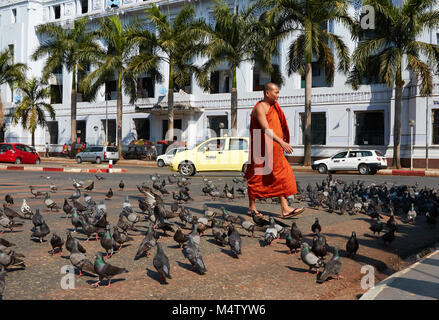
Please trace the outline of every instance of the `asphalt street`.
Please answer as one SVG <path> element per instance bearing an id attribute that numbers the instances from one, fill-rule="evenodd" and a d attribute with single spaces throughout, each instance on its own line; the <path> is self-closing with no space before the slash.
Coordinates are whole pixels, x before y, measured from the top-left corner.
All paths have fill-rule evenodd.
<path id="1" fill-rule="evenodd" d="M 229 247 L 216 246 L 209 230 L 202 238 L 200 246 L 208 272 L 202 276 L 192 271 L 189 263 L 183 256 L 172 236 L 160 238 L 171 263 L 171 272 L 173 276 L 168 285 L 161 285 L 152 263 L 156 249 L 151 250 L 151 256 L 133 260 L 146 228 L 146 221 L 138 224 L 139 232 L 130 232 L 135 239 L 106 262 L 129 269 L 129 273 L 117 276 L 113 280 L 110 288 L 100 287 L 96 289 L 90 285 L 98 279 L 90 275 L 75 278 L 76 290 L 63 290 L 59 284 L 63 276 L 60 271 L 63 266 L 70 265 L 68 252 L 65 248 L 61 255 L 50 256 L 50 234 L 43 244 L 30 238 L 32 222 L 28 220 L 24 221 L 24 227 L 4 232 L 1 237 L 16 244 L 14 250 L 25 255 L 26 269 L 12 267 L 6 278 L 6 290 L 2 299 L 230 299 L 355 299 L 365 292 L 360 285 L 362 275 L 359 269 L 366 264 L 375 266 L 377 282 L 398 270 L 401 263 L 400 257 L 409 255 L 437 240 L 437 232 L 428 228 L 422 219 L 415 225 L 402 225 L 398 232 L 398 239 L 389 247 L 384 246 L 368 232 L 369 223 L 366 216 L 330 214 L 326 211 L 307 208 L 305 212 L 295 219 L 281 220 L 289 226 L 295 221 L 308 241 L 312 241 L 310 227 L 317 216 L 330 246 L 337 245 L 341 248 L 344 280 L 333 280 L 322 285 L 316 283 L 315 275 L 305 274 L 308 268 L 300 259 L 300 254 L 290 256 L 284 240 L 278 240 L 272 246 L 264 247 L 260 244 L 263 233 L 255 233 L 256 238 L 246 237 L 247 233 L 242 229 L 238 230 L 243 237 L 243 255 L 238 259 L 234 258 Z M 95 189 L 89 193 L 97 203 L 104 198 L 110 187 L 115 191 L 111 200 L 106 200 L 109 224 L 116 225 L 124 200 L 127 195 L 132 206 L 138 210 L 138 200 L 141 196 L 136 187 L 145 181 L 151 186 L 150 174 L 156 173 L 165 176 L 171 173 L 169 168 L 137 168 L 135 173 L 113 174 L 98 174 L 106 179 L 98 182 L 94 174 L 87 173 L 27 172 L 3 171 L 0 175 L 0 200 L 8 193 L 13 195 L 15 202 L 12 208 L 18 211 L 24 198 L 34 210 L 39 207 L 51 230 L 66 239 L 66 229 L 72 229 L 72 225 L 63 212 L 51 212 L 45 207 L 43 198 L 34 199 L 29 190 L 29 184 L 41 191 L 49 191 L 50 180 L 57 186 L 59 192 L 51 194 L 51 198 L 61 207 L 65 198 L 74 193 L 72 179 L 81 180 L 88 184 L 95 180 Z M 228 201 L 224 199 L 214 200 L 201 194 L 202 176 L 211 180 L 222 190 L 225 184 L 233 185 L 232 178 L 241 175 L 238 173 L 213 172 L 196 174 L 191 180 L 190 190 L 195 201 L 186 204 L 193 215 L 202 215 L 203 203 L 218 211 L 222 205 L 233 215 L 239 215 L 251 220 L 246 214 L 248 200 L 244 198 Z M 421 186 L 436 187 L 439 179 L 429 177 L 370 176 L 337 174 L 333 176 L 349 183 L 359 179 L 369 184 L 392 183 L 413 185 L 416 181 Z M 353 230 L 357 231 L 360 248 L 355 260 L 343 256 L 345 244 Z M 85 243 L 86 236 L 80 232 L 74 236 L 87 248 L 87 256 L 92 262 L 95 253 L 103 250 L 98 240 Z M 313 173 L 297 173 L 296 177 L 303 189 L 308 184 L 320 183 L 326 176 Z M 269 201 L 267 203 L 257 202 L 258 209 L 266 215 L 279 218 L 280 206 Z M 178 218 L 173 220 L 186 234 L 191 230 L 183 227 Z M 173 202 L 172 195 L 163 198 L 167 207 Z M 125 183 L 125 189 L 120 191 L 118 185 L 121 178 Z M 170 191 L 178 191 L 177 185 L 167 186 Z M 307 203 L 293 203 L 295 207 L 303 206 L 307 207 Z"/>

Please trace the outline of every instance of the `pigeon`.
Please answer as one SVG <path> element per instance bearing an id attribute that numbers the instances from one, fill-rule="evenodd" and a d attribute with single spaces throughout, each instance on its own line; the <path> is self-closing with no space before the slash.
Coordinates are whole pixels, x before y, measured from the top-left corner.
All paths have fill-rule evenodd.
<path id="1" fill-rule="evenodd" d="M 407 213 L 407 222 L 410 223 L 415 223 L 415 219 L 417 215 L 417 213 L 414 207 L 414 203 L 411 203 L 411 207 L 409 211 Z"/>
<path id="2" fill-rule="evenodd" d="M 0 299 L 1 301 L 6 288 L 6 282 L 5 278 L 6 276 L 6 272 L 4 268 L 0 268 Z"/>
<path id="3" fill-rule="evenodd" d="M 395 229 L 393 230 L 397 231 L 397 223 L 394 217 L 394 216 L 393 212 L 392 212 L 386 224 L 389 229 Z"/>
<path id="4" fill-rule="evenodd" d="M 111 187 L 108 192 L 106 194 L 106 200 L 112 199 L 110 198 L 113 196 L 113 192 Z"/>
<path id="5" fill-rule="evenodd" d="M 50 211 L 55 210 L 58 212 L 60 208 L 50 197 L 49 193 L 46 192 L 46 195 L 44 203 L 45 203 L 46 207 L 50 209 Z"/>
<path id="6" fill-rule="evenodd" d="M 81 197 L 81 193 L 79 188 L 76 188 L 75 190 L 75 194 L 74 192 L 70 197 L 67 198 L 70 200 L 77 200 Z"/>
<path id="7" fill-rule="evenodd" d="M 214 237 L 216 243 L 223 247 L 228 244 L 227 234 L 218 228 L 214 227 L 212 229 L 212 234 Z"/>
<path id="8" fill-rule="evenodd" d="M 68 202 L 67 198 L 64 198 L 63 210 L 66 215 L 66 219 L 68 219 L 68 215 L 72 213 L 73 208 Z"/>
<path id="9" fill-rule="evenodd" d="M 82 188 L 84 183 L 83 181 L 79 181 L 79 182 L 74 179 L 72 179 L 73 181 L 73 186 L 78 189 L 78 188 Z"/>
<path id="10" fill-rule="evenodd" d="M 3 209 L 4 215 L 8 217 L 11 221 L 12 220 L 15 218 L 19 218 L 24 219 L 24 217 L 19 214 L 19 213 L 12 209 L 8 207 L 7 206 L 4 202 L 3 204 Z"/>
<path id="11" fill-rule="evenodd" d="M 327 253 L 326 244 L 326 238 L 322 235 L 319 233 L 317 233 L 313 238 L 312 251 L 314 254 L 323 260 Z"/>
<path id="12" fill-rule="evenodd" d="M 319 219 L 317 218 L 315 218 L 315 222 L 314 223 L 311 227 L 311 229 L 314 234 L 319 233 L 321 233 L 321 225 L 319 223 Z"/>
<path id="13" fill-rule="evenodd" d="M 56 193 L 58 189 L 56 185 L 52 183 L 49 187 L 51 192 L 54 193 Z"/>
<path id="14" fill-rule="evenodd" d="M 95 273 L 99 276 L 99 281 L 98 281 L 92 285 L 96 287 L 97 287 L 103 279 L 108 279 L 108 285 L 105 287 L 110 287 L 111 283 L 111 279 L 116 275 L 124 273 L 128 273 L 128 270 L 124 268 L 120 268 L 112 265 L 105 262 L 102 254 L 100 253 L 99 253 L 95 255 L 94 269 Z"/>
<path id="15" fill-rule="evenodd" d="M 301 258 L 304 263 L 309 266 L 309 271 L 312 271 L 313 268 L 319 269 L 320 267 L 324 266 L 324 264 L 322 260 L 317 257 L 314 253 L 309 250 L 309 245 L 305 242 L 303 242 L 301 248 Z"/>
<path id="16" fill-rule="evenodd" d="M 20 207 L 21 212 L 25 218 L 28 216 L 32 217 L 34 214 L 30 206 L 27 204 L 26 199 L 23 199 L 23 202 L 21 208 Z"/>
<path id="17" fill-rule="evenodd" d="M 270 226 L 266 229 L 264 237 L 264 246 L 271 245 L 274 240 L 278 238 L 278 231 L 275 226 L 275 222 L 273 218 L 271 216 L 270 219 Z"/>
<path id="18" fill-rule="evenodd" d="M 239 258 L 239 255 L 242 254 L 241 248 L 242 248 L 240 235 L 235 228 L 233 224 L 228 225 L 228 243 L 230 246 L 232 253 L 236 256 L 234 257 Z"/>
<path id="19" fill-rule="evenodd" d="M 199 245 L 200 243 L 200 236 L 199 236 L 197 224 L 193 224 L 193 227 L 191 233 L 188 234 L 188 238 L 193 240 L 193 243 L 194 241 L 196 245 Z"/>
<path id="20" fill-rule="evenodd" d="M 381 238 L 384 242 L 386 245 L 390 245 L 393 240 L 395 240 L 395 229 L 389 229 L 387 233 L 384 234 Z"/>
<path id="21" fill-rule="evenodd" d="M 376 232 L 377 232 L 379 237 L 381 231 L 383 230 L 384 226 L 384 225 L 378 217 L 377 219 L 369 228 L 373 233 L 374 237 Z"/>
<path id="22" fill-rule="evenodd" d="M 80 221 L 80 217 L 78 213 L 76 208 L 74 208 L 72 209 L 71 224 L 72 224 L 74 228 L 74 232 L 77 232 L 77 228 L 80 227 L 82 227 L 82 225 Z"/>
<path id="23" fill-rule="evenodd" d="M 6 194 L 5 196 L 5 200 L 8 205 L 12 205 L 14 204 L 14 200 L 12 196 L 10 194 Z"/>
<path id="24" fill-rule="evenodd" d="M 40 213 L 39 209 L 37 207 L 35 215 L 32 217 L 32 221 L 34 225 L 34 227 L 37 227 L 42 225 L 44 221 L 44 219 Z"/>
<path id="25" fill-rule="evenodd" d="M 72 201 L 73 207 L 74 207 L 78 210 L 76 211 L 83 212 L 87 211 L 87 207 L 86 207 L 82 204 L 79 202 L 75 200 Z"/>
<path id="26" fill-rule="evenodd" d="M 35 189 L 33 186 L 29 186 L 31 194 L 35 196 L 33 197 L 36 198 L 45 196 L 45 192 L 43 192 L 36 190 Z"/>
<path id="27" fill-rule="evenodd" d="M 329 261 L 325 264 L 324 270 L 319 276 L 317 280 L 318 283 L 323 283 L 329 278 L 333 276 L 337 276 L 337 280 L 338 279 L 342 278 L 339 274 L 342 265 L 339 254 L 338 249 L 339 248 L 335 246 L 333 255 Z"/>
<path id="28" fill-rule="evenodd" d="M 262 217 L 257 214 L 253 209 L 250 214 L 251 214 L 253 221 L 257 226 L 262 227 L 270 225 L 270 222 L 266 220 Z"/>
<path id="29" fill-rule="evenodd" d="M 113 229 L 113 238 L 116 243 L 119 244 L 118 252 L 121 249 L 123 244 L 130 241 L 133 241 L 134 239 L 128 236 L 127 232 L 119 232 L 117 226 L 114 226 Z"/>
<path id="30" fill-rule="evenodd" d="M 4 251 L 8 248 L 14 246 L 15 246 L 15 244 L 8 241 L 2 238 L 0 238 L 0 251 Z"/>
<path id="31" fill-rule="evenodd" d="M 88 223 L 84 218 L 85 217 L 80 216 L 79 220 L 83 231 L 87 236 L 86 242 L 88 242 L 91 236 L 94 234 L 95 236 L 96 242 L 98 239 L 98 228 L 93 225 Z"/>
<path id="32" fill-rule="evenodd" d="M 211 219 L 215 217 L 217 213 L 217 212 L 212 210 L 208 208 L 207 204 L 204 204 L 203 207 L 203 211 L 204 217 L 209 218 L 207 219 Z"/>
<path id="33" fill-rule="evenodd" d="M 197 230 L 199 233 L 201 237 L 205 231 L 206 231 L 209 226 L 208 225 L 209 222 L 207 218 L 203 217 L 194 217 L 193 223 L 196 223 L 197 225 Z"/>
<path id="34" fill-rule="evenodd" d="M 125 186 L 124 182 L 122 181 L 124 180 L 120 180 L 119 187 L 122 192 Z"/>
<path id="35" fill-rule="evenodd" d="M 48 235 L 50 233 L 50 229 L 46 222 L 43 222 L 43 224 L 37 227 L 36 227 L 31 236 L 40 239 L 40 243 L 43 243 L 44 239 L 44 237 Z"/>
<path id="36" fill-rule="evenodd" d="M 176 241 L 179 245 L 179 248 L 182 249 L 183 244 L 188 241 L 189 238 L 188 235 L 184 234 L 181 229 L 180 227 L 177 227 L 176 233 L 175 231 L 173 238 L 175 242 Z"/>
<path id="37" fill-rule="evenodd" d="M 105 249 L 106 253 L 105 259 L 106 258 L 111 257 L 113 254 L 113 250 L 116 246 L 116 243 L 112 236 L 110 232 L 110 226 L 109 223 L 106 227 L 106 231 L 102 237 L 101 236 L 100 242 L 101 246 Z M 108 253 L 110 250 L 112 254 L 108 255 Z"/>
<path id="38" fill-rule="evenodd" d="M 260 227 L 247 220 L 240 216 L 239 215 L 240 223 L 241 227 L 248 232 L 250 232 L 253 239 L 254 235 L 254 232 L 257 231 L 264 231 L 265 229 L 265 227 Z"/>
<path id="39" fill-rule="evenodd" d="M 86 253 L 86 249 L 81 245 L 77 239 L 72 237 L 71 233 L 68 230 L 67 235 L 67 237 L 65 245 L 66 249 L 70 252 L 72 252 L 72 251 L 75 246 L 76 245 L 78 249 L 81 253 Z"/>
<path id="40" fill-rule="evenodd" d="M 301 232 L 297 226 L 295 222 L 293 222 L 291 228 L 290 233 L 287 237 L 286 240 L 286 244 L 289 249 L 290 254 L 295 254 L 297 253 L 297 249 L 301 248 L 302 239 L 302 235 Z M 292 252 L 294 249 L 294 253 Z"/>
<path id="41" fill-rule="evenodd" d="M 85 188 L 85 190 L 90 191 L 92 191 L 94 188 L 94 181 L 92 181 L 90 185 Z"/>
<path id="42" fill-rule="evenodd" d="M 150 254 L 149 251 L 157 244 L 157 240 L 156 237 L 155 232 L 152 226 L 150 226 L 144 238 L 139 246 L 136 254 L 134 260 L 138 259 L 145 251 L 147 258 Z"/>
<path id="43" fill-rule="evenodd" d="M 347 243 L 346 244 L 346 251 L 349 257 L 353 258 L 358 250 L 359 248 L 359 244 L 356 237 L 356 233 L 357 232 L 353 231 L 351 236 Z"/>
<path id="44" fill-rule="evenodd" d="M 0 269 L 2 269 L 2 268 L 6 270 L 9 266 L 18 266 L 25 267 L 25 264 L 23 260 L 19 259 L 18 255 L 13 251 L 12 250 L 8 253 L 7 253 L 0 251 Z"/>
<path id="45" fill-rule="evenodd" d="M 184 257 L 188 259 L 192 265 L 192 269 L 196 271 L 200 274 L 203 275 L 207 270 L 204 263 L 201 253 L 198 246 L 191 237 L 190 239 L 189 237 L 188 243 L 184 245 L 183 253 Z"/>
<path id="46" fill-rule="evenodd" d="M 94 266 L 92 262 L 91 261 L 87 259 L 86 255 L 78 248 L 79 244 L 79 242 L 75 241 L 74 243 L 73 241 L 73 246 L 70 251 L 71 251 L 71 253 L 69 259 L 72 265 L 78 269 L 79 269 L 79 276 L 82 276 L 82 271 L 85 271 L 92 274 L 95 274 Z"/>
<path id="47" fill-rule="evenodd" d="M 105 178 L 96 174 L 96 176 L 95 174 L 96 179 L 100 181 L 105 179 Z"/>
<path id="48" fill-rule="evenodd" d="M 53 255 L 55 251 L 56 248 L 59 248 L 59 254 L 63 253 L 62 252 L 62 248 L 64 244 L 64 242 L 60 236 L 59 236 L 54 232 L 50 241 L 52 248 L 51 254 Z"/>
<path id="49" fill-rule="evenodd" d="M 14 222 L 14 221 L 10 219 L 1 212 L 0 213 L 0 226 L 2 226 L 2 227 L 10 230 L 11 232 L 14 231 L 13 228 L 22 226 L 24 225 L 20 222 Z M 1 231 L 0 234 L 1 234 L 5 231 Z"/>
<path id="50" fill-rule="evenodd" d="M 159 274 L 160 281 L 165 284 L 167 283 L 165 278 L 172 279 L 171 275 L 170 274 L 170 266 L 168 257 L 166 255 L 163 250 L 161 243 L 157 243 L 157 250 L 156 254 L 153 259 L 153 265 Z"/>

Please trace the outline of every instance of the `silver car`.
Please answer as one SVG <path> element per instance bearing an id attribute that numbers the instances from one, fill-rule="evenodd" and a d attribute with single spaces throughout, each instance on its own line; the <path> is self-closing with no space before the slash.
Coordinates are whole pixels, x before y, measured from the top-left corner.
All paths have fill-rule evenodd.
<path id="1" fill-rule="evenodd" d="M 84 151 L 77 154 L 76 157 L 77 163 L 80 163 L 84 161 L 90 161 L 99 164 L 104 161 L 113 160 L 114 165 L 119 159 L 118 147 L 113 146 L 88 146 Z"/>

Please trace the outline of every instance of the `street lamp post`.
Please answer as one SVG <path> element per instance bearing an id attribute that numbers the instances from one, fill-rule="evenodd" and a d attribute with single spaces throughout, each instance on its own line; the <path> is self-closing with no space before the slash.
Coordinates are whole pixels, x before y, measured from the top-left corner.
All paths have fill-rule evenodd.
<path id="1" fill-rule="evenodd" d="M 410 132 L 410 148 L 411 146 L 410 155 L 410 170 L 413 170 L 413 160 L 414 146 L 413 135 L 413 131 L 415 124 L 415 120 L 409 120 Z"/>

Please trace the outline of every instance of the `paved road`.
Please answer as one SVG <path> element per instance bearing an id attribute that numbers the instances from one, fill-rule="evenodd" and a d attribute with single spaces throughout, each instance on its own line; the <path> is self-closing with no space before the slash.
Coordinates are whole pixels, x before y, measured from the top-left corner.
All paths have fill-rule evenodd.
<path id="1" fill-rule="evenodd" d="M 139 233 L 133 232 L 134 241 L 111 258 L 108 263 L 127 268 L 130 272 L 115 279 L 110 288 L 93 289 L 90 284 L 96 281 L 95 277 L 88 276 L 76 277 L 76 290 L 61 290 L 61 266 L 69 265 L 68 252 L 55 256 L 49 256 L 50 245 L 48 241 L 43 244 L 30 240 L 31 221 L 25 221 L 24 226 L 11 233 L 5 232 L 1 237 L 17 244 L 15 251 L 25 254 L 26 270 L 16 269 L 8 273 L 4 299 L 356 299 L 366 291 L 361 288 L 361 267 L 366 264 L 374 266 L 377 270 L 377 282 L 397 271 L 400 262 L 398 256 L 405 256 L 431 243 L 437 236 L 437 232 L 428 228 L 422 218 L 417 225 L 401 225 L 395 242 L 389 247 L 383 246 L 380 240 L 372 237 L 368 232 L 369 222 L 365 215 L 358 216 L 330 214 L 322 210 L 308 209 L 295 220 L 282 220 L 288 225 L 295 221 L 302 231 L 307 242 L 313 241 L 309 228 L 318 216 L 330 246 L 337 245 L 341 248 L 344 280 L 327 282 L 323 285 L 317 284 L 315 277 L 304 273 L 307 269 L 297 255 L 289 255 L 283 239 L 268 247 L 261 247 L 262 233 L 257 233 L 255 238 L 243 237 L 243 255 L 238 259 L 233 258 L 229 247 L 219 247 L 214 243 L 209 230 L 201 242 L 201 249 L 208 271 L 203 277 L 194 273 L 171 237 L 160 237 L 171 263 L 172 279 L 167 286 L 160 285 L 151 258 L 156 252 L 153 248 L 151 257 L 134 261 L 134 256 L 143 237 L 146 223 L 139 223 Z M 33 209 L 39 207 L 52 232 L 56 232 L 65 239 L 65 230 L 71 227 L 70 221 L 64 219 L 64 213 L 51 213 L 45 210 L 43 199 L 32 199 L 28 187 L 31 183 L 39 190 L 48 191 L 49 182 L 45 177 L 49 176 L 60 190 L 50 196 L 61 206 L 64 199 L 73 193 L 72 178 L 83 180 L 86 184 L 94 180 L 96 187 L 91 194 L 98 204 L 111 186 L 115 194 L 111 200 L 105 201 L 108 209 L 108 219 L 112 226 L 116 224 L 124 200 L 127 195 L 133 207 L 137 209 L 137 201 L 140 195 L 135 185 L 149 179 L 150 173 L 170 174 L 169 168 L 140 168 L 141 172 L 134 174 L 100 174 L 107 179 L 97 182 L 94 174 L 81 174 L 22 172 L 3 171 L 0 177 L 0 199 L 7 193 L 12 193 L 16 201 L 13 208 L 18 210 L 24 197 Z M 191 189 L 195 201 L 186 204 L 193 214 L 201 216 L 204 203 L 217 210 L 223 205 L 231 214 L 246 217 L 248 199 L 236 199 L 232 202 L 221 200 L 214 201 L 201 195 L 201 173 L 192 179 Z M 436 186 L 439 179 L 423 177 L 373 176 L 344 175 L 334 175 L 348 182 L 362 179 L 368 182 L 381 183 L 385 181 L 401 184 L 419 182 L 421 186 Z M 353 230 L 357 231 L 360 249 L 355 259 L 349 259 L 344 254 L 345 243 Z M 237 173 L 205 173 L 222 189 L 225 184 L 233 185 L 232 179 Z M 99 241 L 84 242 L 85 236 L 80 233 L 75 236 L 86 246 L 88 258 L 92 260 L 95 252 L 102 251 Z M 321 182 L 324 176 L 316 174 L 297 173 L 296 177 L 303 187 L 308 183 Z M 262 213 L 278 217 L 280 206 L 269 202 L 257 204 Z M 126 189 L 120 192 L 117 186 L 121 178 L 125 181 Z M 172 200 L 169 196 L 165 198 L 165 205 L 171 204 Z M 177 191 L 177 186 L 169 186 L 169 191 Z M 245 235 L 246 231 L 240 230 L 241 235 Z M 182 226 L 177 218 L 176 224 Z M 188 234 L 189 229 L 182 228 Z M 305 205 L 297 203 L 293 206 Z"/>

